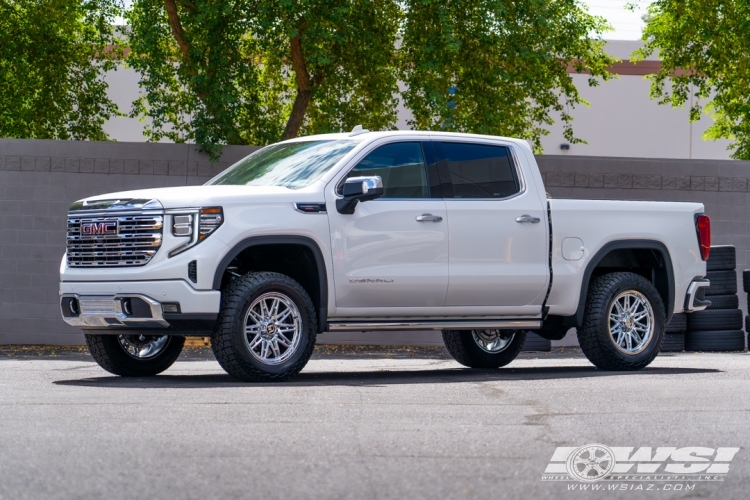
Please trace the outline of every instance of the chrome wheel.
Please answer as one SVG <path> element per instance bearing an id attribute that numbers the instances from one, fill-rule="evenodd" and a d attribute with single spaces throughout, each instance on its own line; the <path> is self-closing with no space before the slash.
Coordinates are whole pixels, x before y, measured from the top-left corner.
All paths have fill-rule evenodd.
<path id="1" fill-rule="evenodd" d="M 515 331 L 511 330 L 473 330 L 472 335 L 475 342 L 479 348 L 488 353 L 494 354 L 504 351 L 511 343 L 515 335 Z"/>
<path id="2" fill-rule="evenodd" d="M 302 329 L 301 315 L 296 305 L 289 297 L 277 292 L 268 292 L 255 299 L 248 309 L 245 315 L 245 340 L 252 355 L 262 363 L 270 365 L 274 365 L 282 363 L 291 357 L 296 351 L 300 341 Z"/>
<path id="3" fill-rule="evenodd" d="M 119 335 L 118 338 L 120 345 L 128 355 L 136 359 L 143 360 L 153 358 L 163 352 L 169 343 L 170 337 L 166 335 L 162 336 L 144 335 Z"/>
<path id="4" fill-rule="evenodd" d="M 609 332 L 616 347 L 625 354 L 637 354 L 643 351 L 649 344 L 653 336 L 655 324 L 655 316 L 651 304 L 643 294 L 634 290 L 628 290 L 617 295 L 610 308 L 609 315 Z"/>

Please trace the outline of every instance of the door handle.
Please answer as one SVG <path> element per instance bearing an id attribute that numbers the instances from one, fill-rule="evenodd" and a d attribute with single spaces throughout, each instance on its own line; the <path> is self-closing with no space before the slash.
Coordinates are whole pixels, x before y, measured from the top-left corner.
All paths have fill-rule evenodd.
<path id="1" fill-rule="evenodd" d="M 440 222 L 444 219 L 440 216 L 438 216 L 430 214 L 423 214 L 421 215 L 416 217 L 416 221 L 421 222 L 433 222 L 435 223 Z"/>
<path id="2" fill-rule="evenodd" d="M 530 216 L 530 215 L 525 214 L 521 216 L 516 218 L 516 222 L 521 223 L 531 223 L 535 224 L 541 222 L 541 219 L 537 217 Z"/>

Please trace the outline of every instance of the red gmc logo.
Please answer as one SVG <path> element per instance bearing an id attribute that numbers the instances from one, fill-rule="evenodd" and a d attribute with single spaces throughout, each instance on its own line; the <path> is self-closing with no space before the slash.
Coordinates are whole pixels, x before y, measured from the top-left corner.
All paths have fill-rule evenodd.
<path id="1" fill-rule="evenodd" d="M 114 220 L 109 222 L 98 222 L 100 223 L 87 222 L 81 223 L 80 230 L 81 235 L 117 235 L 118 231 L 118 223 Z"/>

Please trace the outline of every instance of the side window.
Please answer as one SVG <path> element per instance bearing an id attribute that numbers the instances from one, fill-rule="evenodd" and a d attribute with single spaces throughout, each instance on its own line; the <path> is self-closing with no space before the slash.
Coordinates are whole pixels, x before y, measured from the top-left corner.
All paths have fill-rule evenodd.
<path id="1" fill-rule="evenodd" d="M 380 176 L 383 182 L 384 190 L 384 198 L 429 198 L 429 185 L 427 179 L 424 158 L 420 142 L 404 142 L 390 144 L 379 147 L 370 153 L 353 169 L 349 173 L 346 177 L 371 176 Z"/>
<path id="2" fill-rule="evenodd" d="M 508 148 L 501 146 L 496 146 L 475 144 L 442 142 L 441 143 L 452 185 L 454 198 L 504 198 L 520 192 L 520 187 L 516 172 L 511 161 Z"/>

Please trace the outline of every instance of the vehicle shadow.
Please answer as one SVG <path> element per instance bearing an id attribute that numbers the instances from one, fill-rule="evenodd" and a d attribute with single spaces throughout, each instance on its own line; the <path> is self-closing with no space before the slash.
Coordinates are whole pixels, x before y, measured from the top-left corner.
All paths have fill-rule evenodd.
<path id="1" fill-rule="evenodd" d="M 717 373 L 722 371 L 717 369 L 673 368 L 653 367 L 634 372 L 603 371 L 594 367 L 580 366 L 559 366 L 561 367 L 515 368 L 506 368 L 494 370 L 478 370 L 459 368 L 412 370 L 385 370 L 338 372 L 302 372 L 290 381 L 282 383 L 262 383 L 242 382 L 226 374 L 176 375 L 165 374 L 154 377 L 139 377 L 127 378 L 111 376 L 53 381 L 54 385 L 84 387 L 127 388 L 160 388 L 183 389 L 230 387 L 268 387 L 345 386 L 381 386 L 411 384 L 431 384 L 471 382 L 547 380 L 619 376 L 638 377 L 649 376 Z"/>

